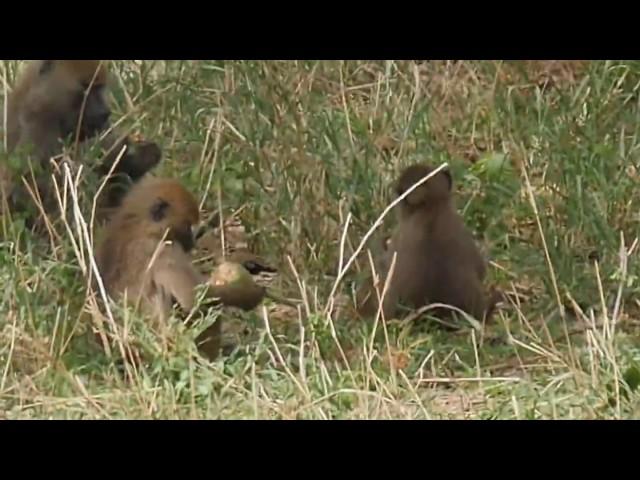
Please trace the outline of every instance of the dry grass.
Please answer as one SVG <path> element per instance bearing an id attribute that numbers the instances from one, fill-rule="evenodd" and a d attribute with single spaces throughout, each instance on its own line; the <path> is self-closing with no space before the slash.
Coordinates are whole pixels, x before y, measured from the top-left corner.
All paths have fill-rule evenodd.
<path id="1" fill-rule="evenodd" d="M 629 418 L 639 411 L 632 373 L 638 360 L 637 247 L 638 88 L 640 84 L 639 62 L 162 62 L 117 62 L 113 102 L 120 125 L 161 143 L 166 156 L 158 172 L 182 179 L 201 199 L 205 209 L 237 210 L 247 228 L 247 245 L 281 270 L 274 286 L 280 295 L 300 300 L 299 308 L 268 303 L 264 308 L 228 319 L 228 333 L 241 340 L 242 347 L 228 358 L 207 365 L 194 354 L 189 333 L 177 327 L 171 348 L 157 347 L 157 358 L 130 383 L 122 381 L 113 363 L 90 341 L 84 316 L 91 244 L 77 226 L 90 217 L 89 203 L 79 199 L 80 210 L 58 229 L 53 251 L 47 251 L 15 222 L 6 224 L 0 254 L 0 276 L 5 287 L 0 302 L 0 411 L 8 418 Z M 352 311 L 353 286 L 368 263 L 364 252 L 349 269 L 342 269 L 391 200 L 388 186 L 403 165 L 426 159 L 450 165 L 456 182 L 459 208 L 492 259 L 490 279 L 510 295 L 495 321 L 479 331 L 444 332 L 430 325 L 393 322 L 375 329 L 356 320 Z M 11 83 L 17 62 L 2 62 L 2 75 Z M 139 319 L 132 319 L 135 334 L 152 337 Z"/>

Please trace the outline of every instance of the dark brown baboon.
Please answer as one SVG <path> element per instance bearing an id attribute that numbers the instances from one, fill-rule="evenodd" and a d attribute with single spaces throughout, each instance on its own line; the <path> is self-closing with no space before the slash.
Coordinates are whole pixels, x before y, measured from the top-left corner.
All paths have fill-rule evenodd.
<path id="1" fill-rule="evenodd" d="M 399 203 L 398 224 L 382 257 L 377 264 L 381 274 L 380 291 L 393 260 L 394 251 L 397 257 L 387 292 L 383 301 L 383 315 L 388 319 L 396 315 L 399 304 L 417 308 L 433 303 L 442 303 L 456 307 L 481 320 L 486 313 L 490 314 L 497 297 L 493 293 L 488 301 L 483 285 L 486 269 L 486 263 L 474 240 L 454 206 L 452 199 L 452 179 L 449 171 L 443 170 L 415 189 Z M 396 194 L 401 195 L 411 187 L 432 172 L 432 168 L 426 165 L 413 165 L 404 170 L 395 187 Z M 365 315 L 374 314 L 378 307 L 377 294 L 368 285 L 365 290 L 368 296 L 359 295 L 359 311 Z M 450 310 L 441 309 L 432 313 L 446 316 Z"/>

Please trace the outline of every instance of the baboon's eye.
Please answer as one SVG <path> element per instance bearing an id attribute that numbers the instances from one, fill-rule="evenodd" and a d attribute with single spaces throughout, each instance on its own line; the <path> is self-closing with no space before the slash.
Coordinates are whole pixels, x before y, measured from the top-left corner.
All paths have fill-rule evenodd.
<path id="1" fill-rule="evenodd" d="M 156 222 L 161 221 L 165 217 L 167 209 L 169 208 L 169 203 L 162 199 L 158 199 L 152 206 L 150 210 L 150 215 L 152 220 Z"/>

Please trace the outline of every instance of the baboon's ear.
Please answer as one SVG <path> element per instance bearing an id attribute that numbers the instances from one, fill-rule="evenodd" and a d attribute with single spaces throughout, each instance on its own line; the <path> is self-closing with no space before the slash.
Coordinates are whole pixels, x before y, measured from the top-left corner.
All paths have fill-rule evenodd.
<path id="1" fill-rule="evenodd" d="M 162 199 L 158 199 L 152 206 L 150 210 L 150 214 L 151 218 L 154 222 L 158 222 L 165 218 L 166 212 L 169 207 L 169 203 Z"/>
<path id="2" fill-rule="evenodd" d="M 41 65 L 40 68 L 39 73 L 40 75 L 44 75 L 51 71 L 53 69 L 55 60 L 44 60 Z"/>

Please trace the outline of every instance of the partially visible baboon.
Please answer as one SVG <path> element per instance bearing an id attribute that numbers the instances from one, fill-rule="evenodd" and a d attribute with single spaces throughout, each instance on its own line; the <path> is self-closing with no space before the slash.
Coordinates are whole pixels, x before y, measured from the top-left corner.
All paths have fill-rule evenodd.
<path id="1" fill-rule="evenodd" d="M 111 111 L 107 103 L 108 73 L 105 61 L 91 60 L 39 60 L 28 62 L 21 73 L 7 99 L 7 152 L 10 154 L 20 147 L 25 156 L 20 173 L 30 181 L 29 169 L 34 170 L 37 189 L 46 211 L 51 211 L 55 202 L 52 190 L 50 160 L 63 152 L 64 142 L 73 141 L 83 142 L 96 138 L 108 128 Z M 134 182 L 157 164 L 160 159 L 159 149 L 156 145 L 143 147 L 139 154 L 132 147 L 128 150 L 113 173 L 127 176 Z M 15 178 L 6 165 L 2 165 L 2 177 L 9 206 L 13 209 L 22 210 L 29 197 L 19 178 Z M 117 156 L 122 145 L 133 145 L 129 138 L 119 139 L 112 133 L 103 138 L 102 147 L 111 152 L 96 169 L 100 175 L 106 174 Z M 117 206 L 122 194 L 107 188 L 105 206 L 112 207 Z M 110 180 L 109 187 L 120 185 L 118 181 Z"/>
<path id="2" fill-rule="evenodd" d="M 106 102 L 107 70 L 105 63 L 97 60 L 43 60 L 28 62 L 7 99 L 7 144 L 9 152 L 21 144 L 30 144 L 39 160 L 45 162 L 60 152 L 61 148 L 60 142 L 76 136 L 79 141 L 94 137 L 108 126 L 111 111 Z"/>
<path id="3" fill-rule="evenodd" d="M 106 137 L 101 143 L 106 152 L 103 160 L 95 169 L 100 180 L 105 177 L 111 172 L 100 199 L 101 217 L 107 218 L 120 204 L 122 200 L 132 186 L 139 181 L 159 163 L 163 153 L 157 144 L 147 141 L 133 141 L 129 136 L 119 141 L 113 134 Z M 124 154 L 119 155 L 124 146 Z M 115 161 L 119 162 L 113 167 Z"/>
<path id="4" fill-rule="evenodd" d="M 442 170 L 414 190 L 399 203 L 398 224 L 377 266 L 381 271 L 380 291 L 393 261 L 394 251 L 396 256 L 395 265 L 383 303 L 382 312 L 387 320 L 396 315 L 399 305 L 417 308 L 433 303 L 442 303 L 456 307 L 481 320 L 486 313 L 490 313 L 497 298 L 495 294 L 488 299 L 483 286 L 486 269 L 485 260 L 455 207 L 452 198 L 452 179 L 449 170 Z M 412 165 L 404 170 L 395 186 L 395 194 L 401 195 L 435 169 L 425 165 Z M 374 315 L 379 305 L 376 292 L 368 285 L 362 290 L 368 294 L 359 296 L 359 309 L 362 315 Z M 432 312 L 445 317 L 451 309 L 443 309 Z"/>
<path id="5" fill-rule="evenodd" d="M 125 295 L 128 301 L 141 308 L 142 313 L 159 322 L 166 323 L 175 301 L 186 314 L 194 308 L 198 286 L 207 283 L 207 296 L 219 298 L 223 305 L 234 306 L 248 310 L 254 308 L 262 299 L 264 290 L 260 289 L 257 296 L 252 284 L 249 293 L 250 301 L 236 288 L 229 288 L 227 282 L 216 284 L 193 267 L 190 252 L 194 245 L 193 227 L 197 224 L 199 217 L 198 205 L 191 193 L 175 180 L 149 177 L 142 179 L 127 194 L 106 225 L 103 238 L 96 251 L 96 261 L 108 294 L 115 300 Z M 211 360 L 218 355 L 220 343 L 220 318 L 206 331 L 205 338 L 201 335 L 199 341 L 207 340 L 207 346 L 204 352 Z M 217 272 L 224 276 L 227 272 Z"/>

